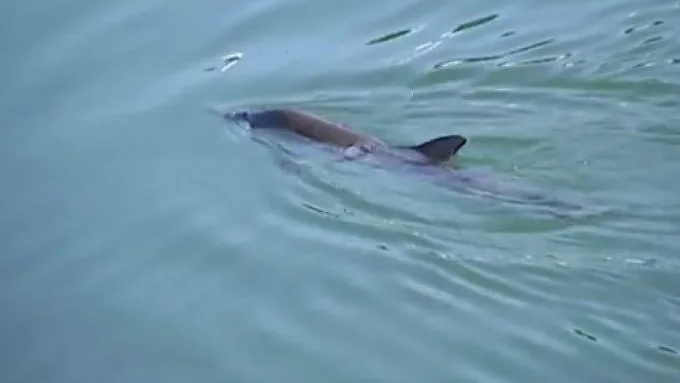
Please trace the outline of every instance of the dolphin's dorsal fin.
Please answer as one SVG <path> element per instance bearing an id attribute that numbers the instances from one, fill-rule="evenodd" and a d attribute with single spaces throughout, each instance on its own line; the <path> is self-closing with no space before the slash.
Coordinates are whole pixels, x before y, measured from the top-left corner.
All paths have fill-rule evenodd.
<path id="1" fill-rule="evenodd" d="M 453 156 L 466 144 L 467 140 L 465 137 L 458 135 L 448 135 L 436 138 L 415 146 L 411 146 L 410 148 L 419 152 L 434 162 L 444 162 L 448 160 Z"/>

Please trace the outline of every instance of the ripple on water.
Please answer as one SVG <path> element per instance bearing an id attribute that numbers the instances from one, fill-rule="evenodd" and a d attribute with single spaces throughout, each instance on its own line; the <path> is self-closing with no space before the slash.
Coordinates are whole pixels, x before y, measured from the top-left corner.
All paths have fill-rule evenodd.
<path id="1" fill-rule="evenodd" d="M 616 74 L 624 74 L 632 70 L 663 66 L 674 63 L 673 52 L 666 49 L 671 46 L 665 43 L 665 54 L 658 56 L 659 48 L 650 46 L 664 41 L 663 34 L 674 33 L 673 28 L 664 28 L 667 24 L 661 17 L 670 10 L 662 8 L 642 16 L 628 17 L 617 7 L 604 7 L 600 12 L 600 19 L 593 19 L 594 22 L 602 23 L 602 18 L 620 18 L 620 23 L 635 25 L 625 27 L 622 35 L 617 35 L 616 31 L 611 29 L 607 30 L 582 29 L 580 35 L 568 30 L 574 26 L 567 23 L 552 31 L 553 35 L 537 37 L 530 27 L 518 28 L 498 34 L 492 45 L 501 51 L 490 53 L 482 46 L 487 52 L 481 55 L 447 58 L 434 63 L 431 71 L 424 73 L 417 83 L 431 83 L 428 77 L 442 78 L 436 72 L 462 66 L 492 64 L 500 68 L 520 66 L 541 66 L 544 70 L 546 64 L 557 65 L 563 68 L 585 67 Z M 504 26 L 514 16 L 511 11 L 506 14 L 495 13 L 464 22 L 433 40 L 419 42 L 414 38 L 414 51 L 397 62 L 401 64 L 417 60 L 426 60 L 428 56 L 439 56 L 438 51 L 465 51 L 469 42 L 465 40 L 466 31 L 488 29 L 487 36 L 497 30 L 491 26 L 499 20 L 504 20 Z M 404 29 L 373 40 L 371 42 L 386 42 L 409 34 L 411 29 Z M 604 57 L 602 51 L 596 51 L 587 45 L 595 47 L 610 44 L 617 47 L 614 55 Z M 647 61 L 628 64 L 629 58 L 649 57 Z M 453 37 L 457 37 L 455 45 L 459 48 L 453 49 Z M 520 46 L 509 46 L 514 42 L 520 42 Z M 527 43 L 527 39 L 532 38 L 539 40 Z M 419 28 L 424 31 L 432 26 Z M 480 50 L 479 45 L 471 50 Z M 562 34 L 573 34 L 564 38 Z M 458 47 L 462 43 L 464 48 Z"/>
<path id="2" fill-rule="evenodd" d="M 562 270 L 542 267 L 530 260 L 526 262 L 531 271 L 524 278 L 505 269 L 516 262 L 505 257 L 479 259 L 477 264 L 450 261 L 463 259 L 431 257 L 422 253 L 423 246 L 431 245 L 426 242 L 417 247 L 420 251 L 416 252 L 408 244 L 413 238 L 400 238 L 404 243 L 400 246 L 394 241 L 404 234 L 386 240 L 391 246 L 382 248 L 387 251 L 385 263 L 396 262 L 410 266 L 398 272 L 406 275 L 402 282 L 405 288 L 415 294 L 410 300 L 404 297 L 398 301 L 407 302 L 409 307 L 418 307 L 420 300 L 431 301 L 435 306 L 427 305 L 427 316 L 414 314 L 433 336 L 445 337 L 448 327 L 444 316 L 436 320 L 434 306 L 446 311 L 456 308 L 457 316 L 472 317 L 494 317 L 494 312 L 515 312 L 519 317 L 524 310 L 535 308 L 533 314 L 546 320 L 553 320 L 555 328 L 538 333 L 533 337 L 529 337 L 528 330 L 517 323 L 507 324 L 492 322 L 498 337 L 516 338 L 525 354 L 532 349 L 545 351 L 546 341 L 554 352 L 562 352 L 564 357 L 575 357 L 577 345 L 563 332 L 571 326 L 571 322 L 590 322 L 584 319 L 569 319 L 570 314 L 597 310 L 596 318 L 612 317 L 618 309 L 614 306 L 602 306 L 592 299 L 584 301 L 585 296 L 549 292 L 575 284 L 580 285 L 580 290 L 587 289 L 603 293 L 620 285 L 623 280 L 619 274 L 609 272 L 601 274 L 591 281 L 575 275 L 577 270 L 592 271 L 588 268 L 567 268 Z M 298 216 L 301 221 L 287 230 L 313 241 L 329 236 L 322 227 L 335 226 L 335 230 L 345 227 L 344 233 L 351 228 L 356 228 L 350 242 L 336 242 L 339 246 L 351 253 L 368 251 L 376 239 L 377 228 L 370 229 L 333 223 L 314 225 L 307 221 L 316 221 L 313 216 L 288 212 L 285 217 Z M 608 356 L 604 350 L 602 358 L 610 358 L 614 364 L 622 361 L 644 368 L 653 368 L 652 362 L 634 361 L 639 355 L 619 351 L 631 348 L 642 348 L 647 341 L 638 339 L 631 342 L 613 342 L 590 329 L 603 329 L 593 324 L 582 327 L 578 326 L 571 327 L 571 333 L 587 340 L 608 343 L 616 357 Z M 315 206 L 310 212 L 315 214 L 321 212 L 325 220 L 341 221 L 347 217 L 341 212 L 330 214 Z M 288 196 L 287 208 L 301 211 L 304 198 L 300 199 L 297 192 Z M 505 360 L 522 360 L 525 365 L 529 354 L 518 357 L 515 349 L 510 348 L 499 356 Z M 620 328 L 610 335 L 621 338 L 639 332 L 633 329 Z M 488 357 L 480 347 L 470 345 L 473 355 Z M 327 189 L 328 197 L 341 199 L 344 205 L 348 199 Z M 314 186 L 325 181 L 311 177 L 315 181 L 305 186 L 313 188 L 306 192 L 314 193 Z M 423 263 L 428 257 L 439 260 L 431 264 Z M 617 372 L 615 376 L 625 376 L 626 372 Z M 625 309 L 626 316 L 636 312 Z M 393 265 L 389 268 L 400 270 L 400 266 Z M 534 346 L 529 346 L 526 342 L 537 342 Z M 615 323 L 621 322 L 624 318 L 618 317 Z M 560 312 L 569 316 L 562 318 Z M 532 275 L 537 277 L 532 283 Z M 545 278 L 540 273 L 547 273 Z M 513 342 L 503 342 L 507 345 Z"/>

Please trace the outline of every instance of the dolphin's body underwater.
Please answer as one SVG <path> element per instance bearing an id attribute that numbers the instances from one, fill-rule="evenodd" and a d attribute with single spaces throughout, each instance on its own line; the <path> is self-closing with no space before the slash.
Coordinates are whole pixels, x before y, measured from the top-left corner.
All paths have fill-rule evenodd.
<path id="1" fill-rule="evenodd" d="M 477 173 L 453 169 L 446 165 L 468 141 L 465 137 L 457 134 L 441 136 L 417 145 L 407 146 L 390 145 L 376 138 L 358 132 L 344 125 L 340 125 L 302 111 L 290 109 L 268 109 L 260 111 L 246 111 L 224 114 L 223 117 L 228 120 L 247 123 L 254 132 L 280 133 L 331 148 L 339 149 L 342 159 L 353 160 L 369 156 L 373 157 L 384 166 L 406 168 L 436 184 L 458 191 L 485 195 L 499 200 L 520 204 L 547 207 L 554 213 L 561 216 L 567 211 L 580 210 L 579 206 L 552 198 L 540 192 L 503 183 L 494 178 Z"/>

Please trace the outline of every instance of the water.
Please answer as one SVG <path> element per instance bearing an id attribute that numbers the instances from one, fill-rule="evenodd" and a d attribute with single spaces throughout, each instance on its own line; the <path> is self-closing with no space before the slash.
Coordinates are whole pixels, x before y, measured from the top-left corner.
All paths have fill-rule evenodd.
<path id="1" fill-rule="evenodd" d="M 571 1 L 327 1 L 191 2 L 66 0 L 41 4 L 5 1 L 0 5 L 1 59 L 0 134 L 0 381 L 5 382 L 342 382 L 677 382 L 680 378 L 680 243 L 679 167 L 680 157 L 680 2 L 613 0 L 587 3 Z M 577 198 L 590 208 L 590 213 L 568 221 L 479 197 L 453 193 L 406 177 L 355 164 L 330 164 L 313 158 L 302 162 L 302 172 L 286 172 L 273 152 L 217 119 L 210 109 L 263 104 L 291 105 L 320 114 L 391 142 L 414 144 L 441 134 L 460 133 L 471 139 L 461 153 L 461 167 L 497 173 Z"/>

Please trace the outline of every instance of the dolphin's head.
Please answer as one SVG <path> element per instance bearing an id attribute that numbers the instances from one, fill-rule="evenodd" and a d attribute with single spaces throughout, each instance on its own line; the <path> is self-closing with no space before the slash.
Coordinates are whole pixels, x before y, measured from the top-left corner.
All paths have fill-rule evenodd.
<path id="1" fill-rule="evenodd" d="M 287 122 L 286 115 L 282 110 L 267 110 L 265 111 L 242 111 L 224 114 L 224 118 L 229 120 L 242 121 L 247 122 L 252 129 L 265 128 L 281 128 L 285 127 Z"/>

